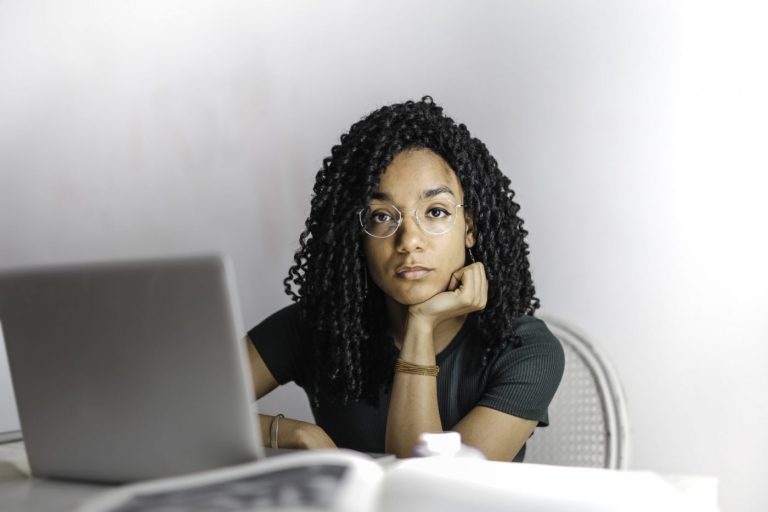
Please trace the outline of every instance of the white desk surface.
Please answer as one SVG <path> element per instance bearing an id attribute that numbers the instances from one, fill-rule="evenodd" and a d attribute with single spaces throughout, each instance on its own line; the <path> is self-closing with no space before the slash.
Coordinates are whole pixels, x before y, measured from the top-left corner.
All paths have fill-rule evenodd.
<path id="1" fill-rule="evenodd" d="M 0 512 L 65 512 L 74 510 L 84 503 L 87 499 L 109 488 L 111 486 L 44 479 L 30 478 L 22 442 L 0 444 Z M 657 475 L 685 498 L 686 504 L 693 505 L 690 509 L 704 512 L 717 512 L 717 479 L 710 477 Z M 420 470 L 411 473 L 403 472 L 400 477 L 418 480 Z M 575 468 L 568 468 L 564 471 L 571 471 Z M 639 475 L 648 472 L 635 472 Z M 393 468 L 400 463 L 394 463 Z M 536 465 L 526 465 L 532 468 Z M 447 470 L 446 477 L 451 472 Z"/>
<path id="2" fill-rule="evenodd" d="M 7 444 L 0 444 L 0 509 L 4 512 L 28 512 L 36 511 L 43 512 L 64 511 L 73 510 L 88 498 L 104 490 L 106 486 L 32 478 L 28 476 L 28 468 L 22 442 L 16 442 Z"/>

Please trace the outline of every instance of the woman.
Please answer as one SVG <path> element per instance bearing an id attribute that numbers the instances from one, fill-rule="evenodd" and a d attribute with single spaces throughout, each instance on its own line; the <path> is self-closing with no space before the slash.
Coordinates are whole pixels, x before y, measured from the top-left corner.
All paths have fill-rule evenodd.
<path id="1" fill-rule="evenodd" d="M 309 217 L 285 285 L 295 304 L 278 311 L 249 332 L 249 352 L 257 398 L 291 379 L 306 390 L 318 425 L 279 417 L 261 416 L 262 436 L 274 446 L 293 448 L 341 447 L 409 456 L 421 432 L 459 431 L 464 443 L 480 448 L 490 460 L 522 460 L 525 443 L 537 425 L 547 425 L 547 407 L 562 377 L 564 361 L 561 344 L 533 314 L 539 305 L 530 274 L 526 236 L 509 183 L 484 145 L 442 112 L 429 96 L 419 101 L 385 106 L 353 125 L 318 171 Z"/>

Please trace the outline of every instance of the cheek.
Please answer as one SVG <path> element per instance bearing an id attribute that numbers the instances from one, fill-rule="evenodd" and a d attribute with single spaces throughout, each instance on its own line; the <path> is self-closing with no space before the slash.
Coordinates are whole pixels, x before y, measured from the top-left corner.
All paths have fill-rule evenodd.
<path id="1" fill-rule="evenodd" d="M 386 260 L 386 248 L 382 246 L 383 244 L 377 242 L 379 241 L 368 239 L 364 244 L 364 252 L 366 260 L 366 265 L 370 276 L 374 281 L 378 283 L 382 270 L 383 265 Z"/>
<path id="2" fill-rule="evenodd" d="M 465 266 L 466 258 L 466 248 L 462 230 L 461 236 L 453 237 L 449 244 L 446 244 L 442 252 L 442 258 L 447 268 L 451 268 L 451 272 L 457 270 Z"/>

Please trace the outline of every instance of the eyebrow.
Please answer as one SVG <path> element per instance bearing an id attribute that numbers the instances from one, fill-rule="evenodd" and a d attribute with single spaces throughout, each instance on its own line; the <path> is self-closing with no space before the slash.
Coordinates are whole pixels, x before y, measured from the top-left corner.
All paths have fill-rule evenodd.
<path id="1" fill-rule="evenodd" d="M 424 191 L 419 196 L 424 199 L 431 198 L 441 194 L 446 193 L 451 195 L 455 197 L 453 192 L 448 186 L 442 186 Z"/>
<path id="2" fill-rule="evenodd" d="M 448 187 L 443 185 L 435 188 L 422 191 L 419 197 L 421 199 L 425 199 L 432 198 L 438 195 L 445 193 L 449 194 L 455 197 L 454 192 Z M 389 194 L 382 192 L 376 191 L 372 193 L 371 198 L 373 199 L 392 202 L 392 198 Z"/>

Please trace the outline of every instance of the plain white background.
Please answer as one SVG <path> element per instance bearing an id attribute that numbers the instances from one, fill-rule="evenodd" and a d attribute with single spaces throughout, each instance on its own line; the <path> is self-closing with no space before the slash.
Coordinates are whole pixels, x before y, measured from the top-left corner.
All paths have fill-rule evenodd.
<path id="1" fill-rule="evenodd" d="M 429 94 L 486 143 L 515 187 L 529 234 L 534 276 L 544 310 L 579 326 L 614 363 L 628 396 L 632 435 L 632 469 L 719 476 L 722 511 L 765 510 L 768 415 L 766 364 L 768 357 L 766 203 L 768 91 L 766 13 L 758 2 L 565 1 L 281 2 L 57 2 L 0 0 L 0 267 L 219 250 L 234 258 L 246 324 L 252 325 L 288 301 L 281 286 L 306 215 L 315 172 L 342 132 L 366 113 L 384 104 Z M 309 419 L 306 401 L 294 386 L 266 399 L 264 409 Z M 3 421 L 13 415 L 4 404 Z"/>

